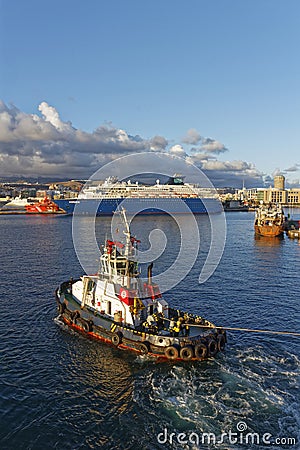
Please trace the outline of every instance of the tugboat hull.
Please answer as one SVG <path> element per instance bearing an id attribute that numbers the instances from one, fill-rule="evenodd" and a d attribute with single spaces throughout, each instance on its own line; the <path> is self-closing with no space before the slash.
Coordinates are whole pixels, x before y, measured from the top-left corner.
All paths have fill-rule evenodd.
<path id="1" fill-rule="evenodd" d="M 256 211 L 254 226 L 255 232 L 256 233 L 262 236 L 269 237 L 276 237 L 281 235 L 284 233 L 285 225 L 285 218 L 283 210 L 281 206 L 272 203 L 266 204 L 262 203 Z"/>
<path id="2" fill-rule="evenodd" d="M 270 237 L 274 237 L 279 236 L 283 234 L 284 230 L 283 226 L 279 225 L 273 225 L 266 225 L 260 226 L 256 225 L 254 226 L 255 230 L 256 233 L 262 236 Z"/>
<path id="3" fill-rule="evenodd" d="M 61 286 L 55 293 L 57 304 L 57 308 L 60 315 L 60 319 L 68 326 L 89 337 L 97 339 L 120 349 L 132 351 L 141 354 L 146 354 L 158 360 L 188 361 L 203 360 L 216 356 L 217 352 L 224 351 L 227 339 L 225 330 L 216 327 L 211 323 L 198 316 L 189 316 L 188 328 L 182 330 L 176 335 L 163 329 L 160 333 L 152 333 L 143 329 L 137 330 L 127 326 L 121 322 L 111 320 L 103 314 L 90 311 L 88 307 L 81 307 L 71 293 L 71 289 L 65 286 L 70 286 L 70 282 L 65 282 Z M 173 315 L 175 319 L 183 313 L 177 310 L 173 310 Z M 191 330 L 186 337 L 186 329 Z"/>

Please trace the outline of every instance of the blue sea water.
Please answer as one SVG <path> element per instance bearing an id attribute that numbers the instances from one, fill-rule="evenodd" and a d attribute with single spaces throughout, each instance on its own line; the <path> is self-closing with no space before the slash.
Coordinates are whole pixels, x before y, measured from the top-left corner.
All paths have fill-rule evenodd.
<path id="1" fill-rule="evenodd" d="M 300 448 L 300 396 L 299 392 L 300 360 L 300 337 L 228 331 L 228 343 L 225 352 L 206 362 L 184 363 L 157 363 L 146 357 L 125 352 L 86 338 L 63 327 L 58 319 L 53 292 L 60 282 L 83 274 L 72 242 L 72 221 L 71 217 L 37 216 L 1 216 L 0 224 L 1 254 L 0 363 L 0 445 L 1 449 L 189 449 L 228 449 Z M 186 277 L 164 296 L 173 306 L 203 315 L 218 325 L 260 329 L 300 331 L 299 311 L 300 245 L 299 240 L 256 238 L 253 231 L 254 213 L 227 213 L 227 234 L 225 250 L 221 261 L 213 276 L 203 284 L 198 283 L 199 273 L 209 247 L 210 229 L 207 216 L 197 217 L 201 234 L 201 249 L 198 259 Z M 166 249 L 154 266 L 154 273 L 173 263 L 179 248 L 180 236 L 178 228 L 170 217 L 138 217 L 133 224 L 134 233 L 142 238 L 142 246 L 148 246 L 147 236 L 152 227 L 164 230 L 168 240 Z M 97 238 L 101 243 L 109 230 L 110 218 L 96 218 Z M 229 442 L 227 435 L 221 440 L 221 434 L 238 431 L 238 442 Z M 262 440 L 266 433 L 279 440 L 276 446 L 266 444 Z M 258 434 L 259 443 L 245 442 L 246 432 Z M 216 442 L 203 439 L 203 433 L 213 433 Z M 288 437 L 296 440 L 295 445 L 287 445 Z M 300 211 L 293 212 L 300 217 Z"/>

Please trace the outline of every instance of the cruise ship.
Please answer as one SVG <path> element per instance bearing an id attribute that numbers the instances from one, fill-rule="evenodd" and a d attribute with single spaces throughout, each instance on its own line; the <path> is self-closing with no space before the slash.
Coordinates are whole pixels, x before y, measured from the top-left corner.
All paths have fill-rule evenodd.
<path id="1" fill-rule="evenodd" d="M 76 198 L 62 198 L 54 200 L 56 204 L 68 214 L 73 214 L 76 206 L 76 214 L 97 215 L 111 215 L 122 206 L 130 214 L 182 214 L 187 213 L 202 214 L 206 214 L 210 212 L 216 213 L 222 211 L 222 207 L 214 188 L 202 188 L 197 185 L 184 182 L 184 176 L 177 174 L 169 178 L 167 182 L 163 184 L 158 180 L 152 185 L 146 185 L 139 182 L 123 181 L 119 181 L 117 177 L 109 177 L 103 182 L 88 181 Z"/>

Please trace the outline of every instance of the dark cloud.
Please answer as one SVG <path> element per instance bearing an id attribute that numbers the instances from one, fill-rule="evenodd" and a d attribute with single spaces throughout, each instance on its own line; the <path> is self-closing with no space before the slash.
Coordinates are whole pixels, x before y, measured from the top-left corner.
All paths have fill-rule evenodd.
<path id="1" fill-rule="evenodd" d="M 168 143 L 168 142 L 164 137 L 160 136 L 155 136 L 149 140 L 150 150 L 157 151 L 161 151 L 165 149 L 167 147 Z"/>
<path id="2" fill-rule="evenodd" d="M 225 146 L 225 145 L 218 141 L 210 138 L 202 138 L 202 143 L 200 149 L 199 147 L 199 151 L 204 151 L 208 153 L 218 154 L 223 153 L 228 151 L 228 150 Z"/>
<path id="3" fill-rule="evenodd" d="M 192 151 L 197 152 L 201 152 L 219 154 L 228 151 L 224 144 L 212 138 L 206 137 L 201 136 L 199 132 L 195 129 L 189 129 L 186 134 L 186 136 L 182 139 L 182 143 L 195 146 L 200 145 L 197 148 L 193 147 Z"/>
<path id="4" fill-rule="evenodd" d="M 200 141 L 202 138 L 198 131 L 196 129 L 192 128 L 187 131 L 186 135 L 182 138 L 182 142 L 191 145 L 197 145 Z"/>
<path id="5" fill-rule="evenodd" d="M 266 175 L 264 178 L 264 181 L 265 185 L 269 185 L 273 183 L 273 179 L 270 175 Z"/>
<path id="6" fill-rule="evenodd" d="M 253 164 L 243 161 L 224 161 L 226 162 L 215 160 L 203 160 L 201 167 L 203 171 L 209 178 L 214 180 L 214 185 L 218 187 L 226 186 L 241 187 L 243 182 L 247 188 L 263 186 L 263 174 L 257 170 Z"/>
<path id="7" fill-rule="evenodd" d="M 286 169 L 285 168 L 285 172 L 295 172 L 299 171 L 300 167 L 300 164 L 296 164 L 298 163 L 295 164 L 292 166 Z"/>

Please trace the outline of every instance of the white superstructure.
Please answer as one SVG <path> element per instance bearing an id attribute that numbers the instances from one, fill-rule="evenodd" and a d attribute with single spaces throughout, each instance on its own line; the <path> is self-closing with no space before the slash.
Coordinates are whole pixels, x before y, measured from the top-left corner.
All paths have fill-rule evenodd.
<path id="1" fill-rule="evenodd" d="M 156 184 L 148 186 L 138 182 L 124 181 L 120 181 L 115 177 L 109 177 L 102 183 L 95 184 L 90 182 L 86 185 L 78 195 L 78 199 L 94 199 L 135 198 L 203 198 L 217 198 L 216 192 L 212 189 L 206 188 L 201 188 L 197 185 L 184 182 L 184 178 L 181 174 L 176 174 L 165 184 L 161 184 L 159 180 L 156 181 Z"/>

